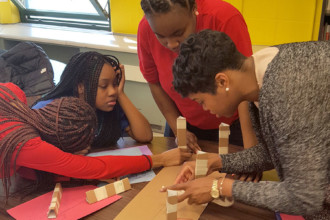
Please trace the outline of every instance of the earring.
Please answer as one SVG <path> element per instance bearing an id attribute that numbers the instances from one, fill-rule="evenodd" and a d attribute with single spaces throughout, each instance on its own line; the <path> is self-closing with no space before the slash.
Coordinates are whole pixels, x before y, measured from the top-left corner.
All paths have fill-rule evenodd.
<path id="1" fill-rule="evenodd" d="M 228 86 L 225 90 L 227 93 L 229 90 Z"/>
<path id="2" fill-rule="evenodd" d="M 197 17 L 199 14 L 199 13 L 196 9 L 195 14 Z"/>

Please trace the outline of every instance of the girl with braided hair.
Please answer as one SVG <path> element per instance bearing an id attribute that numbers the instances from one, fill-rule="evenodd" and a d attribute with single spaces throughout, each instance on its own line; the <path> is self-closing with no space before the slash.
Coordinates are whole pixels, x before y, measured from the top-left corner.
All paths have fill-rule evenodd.
<path id="1" fill-rule="evenodd" d="M 80 155 L 87 152 L 94 139 L 94 132 L 97 128 L 97 121 L 95 110 L 82 99 L 74 97 L 63 97 L 55 99 L 40 109 L 30 109 L 27 104 L 24 92 L 17 86 L 11 83 L 0 83 L 0 153 L 1 157 L 0 166 L 0 176 L 3 188 L 0 187 L 0 192 L 3 191 L 7 199 L 12 185 L 15 187 L 16 176 L 37 180 L 37 184 L 43 185 L 49 184 L 51 180 L 54 184 L 54 178 L 59 176 L 70 177 L 78 179 L 108 179 L 134 173 L 142 172 L 153 167 L 177 165 L 189 158 L 192 154 L 176 149 L 168 151 L 161 154 L 149 156 L 109 156 L 91 157 Z M 38 172 L 30 172 L 35 170 Z M 12 175 L 17 173 L 20 175 Z"/>
<path id="2" fill-rule="evenodd" d="M 194 151 L 200 149 L 197 140 L 201 139 L 214 141 L 218 141 L 218 130 L 219 126 L 222 122 L 230 125 L 231 134 L 229 138 L 229 143 L 247 148 L 255 145 L 257 141 L 252 126 L 248 111 L 248 102 L 242 103 L 234 115 L 228 118 L 224 117 L 217 117 L 205 111 L 195 102 L 183 97 L 174 90 L 172 84 L 173 79 L 172 68 L 173 63 L 179 51 L 179 45 L 191 34 L 206 29 L 221 31 L 227 33 L 232 39 L 241 53 L 247 56 L 252 55 L 252 47 L 247 27 L 243 17 L 239 11 L 228 3 L 220 0 L 141 0 L 141 6 L 145 15 L 140 22 L 138 29 L 137 41 L 139 62 L 141 71 L 148 83 L 153 96 L 159 108 L 167 121 L 164 136 L 174 136 L 176 133 L 176 119 L 181 115 L 187 118 L 187 146 Z"/>
<path id="3" fill-rule="evenodd" d="M 95 132 L 96 136 L 91 148 L 100 147 L 101 148 L 116 144 L 119 138 L 125 134 L 125 132 L 138 142 L 150 142 L 152 138 L 151 126 L 146 119 L 131 102 L 124 92 L 125 75 L 123 65 L 121 65 L 116 57 L 108 55 L 104 55 L 96 52 L 85 52 L 74 55 L 70 60 L 63 72 L 60 80 L 54 89 L 37 101 L 38 103 L 32 108 L 40 108 L 53 99 L 65 96 L 70 96 L 79 97 L 83 99 L 95 109 L 99 123 L 98 128 Z"/>

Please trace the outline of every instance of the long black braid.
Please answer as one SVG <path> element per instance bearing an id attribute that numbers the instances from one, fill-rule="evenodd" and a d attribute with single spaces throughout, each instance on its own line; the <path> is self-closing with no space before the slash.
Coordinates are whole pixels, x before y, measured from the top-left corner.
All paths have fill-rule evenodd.
<path id="1" fill-rule="evenodd" d="M 98 128 L 95 134 L 95 138 L 92 144 L 93 148 L 107 147 L 115 144 L 121 136 L 119 108 L 118 103 L 115 106 L 111 112 L 104 112 L 96 109 L 95 106 L 98 84 L 99 77 L 104 64 L 108 63 L 117 70 L 121 71 L 119 66 L 119 62 L 116 57 L 109 55 L 104 55 L 93 51 L 89 52 L 78 53 L 72 57 L 64 70 L 62 74 L 59 82 L 54 89 L 45 95 L 40 99 L 36 101 L 36 103 L 43 100 L 48 100 L 65 96 L 73 96 L 78 97 L 78 85 L 83 83 L 84 89 L 85 101 L 91 105 L 95 109 L 98 119 Z"/>
<path id="2" fill-rule="evenodd" d="M 16 159 L 25 143 L 32 139 L 40 136 L 45 141 L 58 147 L 64 151 L 73 153 L 87 148 L 92 142 L 94 137 L 93 133 L 97 125 L 97 121 L 94 109 L 82 100 L 78 98 L 70 97 L 64 97 L 60 99 L 56 99 L 41 109 L 35 110 L 31 110 L 28 105 L 20 101 L 13 91 L 0 84 L 0 125 L 8 123 L 8 127 L 0 131 L 0 150 L 1 160 L 0 169 L 4 191 L 7 200 L 11 183 L 10 177 L 11 175 L 11 162 L 14 156 L 13 164 L 13 170 L 16 171 Z M 45 173 L 48 177 L 53 175 Z"/>

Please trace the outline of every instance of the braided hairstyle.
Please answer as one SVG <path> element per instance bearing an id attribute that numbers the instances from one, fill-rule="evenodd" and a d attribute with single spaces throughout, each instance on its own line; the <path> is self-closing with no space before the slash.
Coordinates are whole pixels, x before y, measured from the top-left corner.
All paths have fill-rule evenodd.
<path id="1" fill-rule="evenodd" d="M 35 110 L 31 110 L 28 105 L 20 101 L 13 91 L 0 84 L 0 124 L 4 124 L 8 123 L 8 127 L 0 131 L 0 148 L 1 162 L 0 166 L 2 178 L 3 187 L 5 191 L 6 199 L 9 195 L 9 189 L 11 185 L 10 176 L 11 161 L 14 155 L 14 173 L 16 170 L 16 159 L 26 142 L 36 137 L 40 137 L 45 141 L 57 147 L 66 152 L 73 153 L 87 148 L 92 142 L 97 124 L 95 112 L 89 105 L 79 98 L 69 97 L 64 97 L 53 101 L 41 109 Z M 17 153 L 13 154 L 16 149 Z"/>
<path id="2" fill-rule="evenodd" d="M 141 0 L 141 7 L 145 14 L 146 15 L 152 15 L 158 13 L 166 13 L 170 11 L 174 5 L 174 4 L 178 4 L 182 7 L 192 11 L 196 6 L 195 0 Z"/>
<path id="3" fill-rule="evenodd" d="M 190 94 L 198 92 L 216 94 L 216 88 L 215 77 L 217 73 L 230 69 L 233 70 L 239 70 L 242 66 L 246 57 L 239 52 L 233 42 L 228 35 L 222 32 L 207 30 L 200 31 L 202 32 L 191 34 L 180 46 L 180 52 L 173 65 L 173 78 L 174 76 L 173 85 L 175 90 L 184 97 L 186 97 Z"/>
<path id="4" fill-rule="evenodd" d="M 121 136 L 119 105 L 118 102 L 111 112 L 106 112 L 96 109 L 95 105 L 98 86 L 98 82 L 101 71 L 105 63 L 107 63 L 114 67 L 115 71 L 121 71 L 118 60 L 116 57 L 109 55 L 105 55 L 91 51 L 75 54 L 70 60 L 62 74 L 59 82 L 56 87 L 37 101 L 48 100 L 66 96 L 70 96 L 79 97 L 78 88 L 79 83 L 84 85 L 84 98 L 87 103 L 95 109 L 98 120 L 98 128 L 95 134 L 95 138 L 91 146 L 93 148 L 110 146 L 115 144 Z"/>

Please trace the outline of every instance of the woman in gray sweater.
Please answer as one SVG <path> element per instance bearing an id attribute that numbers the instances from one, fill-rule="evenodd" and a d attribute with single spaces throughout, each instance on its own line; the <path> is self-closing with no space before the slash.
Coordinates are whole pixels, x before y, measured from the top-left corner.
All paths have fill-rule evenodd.
<path id="1" fill-rule="evenodd" d="M 330 42 L 308 42 L 285 44 L 263 49 L 250 57 L 246 57 L 239 53 L 231 40 L 226 34 L 214 31 L 206 30 L 199 33 L 191 35 L 181 46 L 179 55 L 173 67 L 174 80 L 173 84 L 175 89 L 183 96 L 194 100 L 201 104 L 204 109 L 219 116 L 231 116 L 241 101 L 250 101 L 250 113 L 258 139 L 258 145 L 251 148 L 237 153 L 224 155 L 210 154 L 208 164 L 210 173 L 216 170 L 223 172 L 240 174 L 261 172 L 275 168 L 280 178 L 278 182 L 263 181 L 259 182 L 247 182 L 227 178 L 216 181 L 210 176 L 194 180 L 194 162 L 186 163 L 177 178 L 177 184 L 164 189 L 186 190 L 184 194 L 178 197 L 180 202 L 188 197 L 188 202 L 200 204 L 211 201 L 219 191 L 220 196 L 231 197 L 238 201 L 272 210 L 294 215 L 302 215 L 307 219 L 330 219 L 329 154 L 330 108 L 329 102 L 330 46 Z"/>

